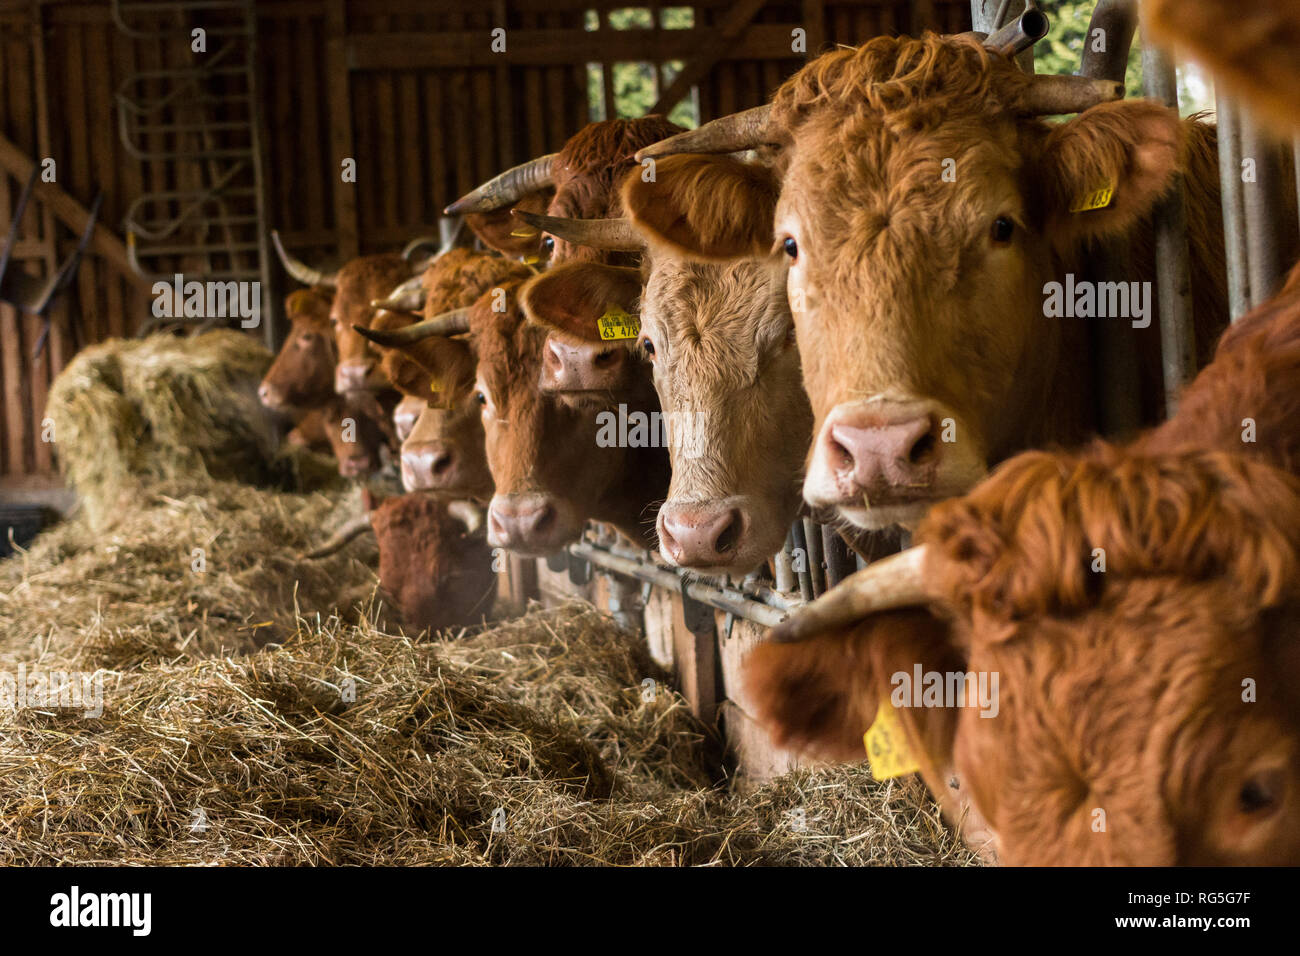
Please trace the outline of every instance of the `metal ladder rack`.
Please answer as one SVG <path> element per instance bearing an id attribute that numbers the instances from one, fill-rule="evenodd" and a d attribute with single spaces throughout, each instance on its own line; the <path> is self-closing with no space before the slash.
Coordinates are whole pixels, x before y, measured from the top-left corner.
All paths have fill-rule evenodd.
<path id="1" fill-rule="evenodd" d="M 170 281 L 177 272 L 197 281 L 261 282 L 263 331 L 268 343 L 274 345 L 269 306 L 269 253 L 265 220 L 260 109 L 256 71 L 256 19 L 252 0 L 207 0 L 144 2 L 112 1 L 112 17 L 120 32 L 137 39 L 164 38 L 184 44 L 192 62 L 187 66 L 137 71 L 123 79 L 115 93 L 119 136 L 127 153 L 142 163 L 148 181 L 170 187 L 147 189 L 131 201 L 123 218 L 129 257 L 135 271 L 146 278 Z M 192 29 L 203 28 L 209 49 L 203 53 L 189 52 Z"/>

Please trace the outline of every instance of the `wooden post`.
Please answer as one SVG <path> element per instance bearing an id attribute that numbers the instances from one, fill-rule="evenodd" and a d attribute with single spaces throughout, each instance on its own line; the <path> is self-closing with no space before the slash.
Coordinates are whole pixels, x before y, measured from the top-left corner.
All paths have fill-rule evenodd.
<path id="1" fill-rule="evenodd" d="M 338 254 L 345 260 L 357 257 L 360 251 L 357 210 L 356 183 L 343 183 L 341 176 L 341 164 L 346 157 L 355 159 L 350 92 L 350 76 L 346 55 L 346 23 L 345 0 L 328 0 L 326 9 L 327 83 L 332 168 L 327 169 L 327 176 L 332 177 Z"/>

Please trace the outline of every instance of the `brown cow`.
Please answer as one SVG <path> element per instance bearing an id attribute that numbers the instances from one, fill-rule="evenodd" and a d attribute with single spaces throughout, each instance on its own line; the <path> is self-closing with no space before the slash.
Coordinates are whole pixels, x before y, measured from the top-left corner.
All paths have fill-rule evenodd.
<path id="1" fill-rule="evenodd" d="M 330 541 L 306 557 L 317 558 L 333 553 L 366 529 L 372 529 L 376 535 L 379 557 L 378 577 L 381 589 L 397 605 L 407 626 L 418 632 L 443 630 L 479 623 L 491 608 L 496 589 L 491 553 L 481 533 L 482 514 L 464 503 L 423 493 L 405 494 L 377 500 L 368 489 L 362 491 L 367 514 L 341 528 Z"/>
<path id="2" fill-rule="evenodd" d="M 816 429 L 803 490 L 810 505 L 830 508 L 861 529 L 914 523 L 932 502 L 966 491 L 989 466 L 1020 449 L 1049 441 L 1076 442 L 1092 430 L 1086 322 L 1054 316 L 1058 305 L 1073 315 L 1075 278 L 1085 278 L 1089 252 L 1100 239 L 1130 238 L 1134 279 L 1154 276 L 1148 215 L 1179 170 L 1185 174 L 1198 338 L 1205 359 L 1226 308 L 1214 128 L 1178 118 L 1175 111 L 1147 101 L 1101 102 L 1121 95 L 1121 85 L 1077 77 L 1033 77 L 971 36 L 874 39 L 858 49 L 839 49 L 813 60 L 779 89 L 772 105 L 707 125 L 639 153 L 637 158 L 772 145 L 780 198 L 770 183 L 730 174 L 722 161 L 675 180 L 659 176 L 660 202 L 647 207 L 664 233 L 701 256 L 724 257 L 772 252 L 790 259 L 789 291 Z M 1129 315 L 1115 319 L 1143 355 L 1158 355 L 1158 322 L 1132 331 L 1156 315 L 1151 285 L 1090 289 Z M 1065 123 L 1045 124 L 1038 115 L 1079 111 Z M 1146 411 L 1154 419 L 1160 391 L 1152 389 Z M 1102 189 L 1091 209 L 1083 200 Z"/>
<path id="3" fill-rule="evenodd" d="M 281 411 L 319 408 L 334 396 L 335 351 L 330 321 L 332 294 L 327 287 L 296 290 L 286 298 L 285 311 L 291 325 L 289 333 L 259 387 L 259 400 L 268 408 Z"/>
<path id="4" fill-rule="evenodd" d="M 602 441 L 596 409 L 571 407 L 539 391 L 537 384 L 546 332 L 525 320 L 517 299 L 521 283 L 514 280 L 486 293 L 464 315 L 430 320 L 392 334 L 367 329 L 364 334 L 381 344 L 408 344 L 413 336 L 443 337 L 466 330 L 477 362 L 473 399 L 479 406 L 485 435 L 485 448 L 495 490 L 489 510 L 488 537 L 491 544 L 530 554 L 549 554 L 578 539 L 587 520 L 606 521 L 633 539 L 648 544 L 653 535 L 646 512 L 651 502 L 661 498 L 668 481 L 667 451 L 658 447 L 630 448 Z M 443 369 L 424 357 L 435 377 L 442 378 Z"/>
<path id="5" fill-rule="evenodd" d="M 690 261 L 650 227 L 637 233 L 646 205 L 655 201 L 657 187 L 631 176 L 622 189 L 632 220 L 548 220 L 550 229 L 570 240 L 635 247 L 648 242 L 640 270 L 588 263 L 557 267 L 531 282 L 522 297 L 529 316 L 552 327 L 557 336 L 599 343 L 601 318 L 612 305 L 641 316 L 638 345 L 653 369 L 653 380 L 669 428 L 672 475 L 668 496 L 657 517 L 660 554 L 671 563 L 719 574 L 745 575 L 779 550 L 800 505 L 799 487 L 804 453 L 811 438 L 812 415 L 802 385 L 792 319 L 785 294 L 785 264 L 763 256 L 717 264 Z M 674 176 L 696 157 L 670 157 L 659 163 L 659 176 Z"/>
<path id="6" fill-rule="evenodd" d="M 682 131 L 680 127 L 658 115 L 634 119 L 617 119 L 591 123 L 569 139 L 558 153 L 538 158 L 504 173 L 448 206 L 448 213 L 513 207 L 520 212 L 533 212 L 529 205 L 543 189 L 555 189 L 546 212 L 555 217 L 594 219 L 622 216 L 618 185 L 632 168 L 628 160 L 637 149 Z M 655 411 L 639 403 L 654 394 L 646 372 L 629 352 L 628 343 L 592 345 L 557 336 L 547 342 L 541 374 L 542 387 L 569 402 L 613 408 L 621 403 L 636 411 Z M 553 266 L 574 260 L 630 265 L 635 263 L 629 256 L 578 244 L 541 230 L 541 240 Z"/>
<path id="7" fill-rule="evenodd" d="M 1174 419 L 1123 449 L 1103 443 L 1073 454 L 1025 453 L 1005 463 L 966 497 L 938 505 L 920 526 L 921 548 L 858 574 L 776 630 L 775 637 L 809 640 L 760 646 L 748 663 L 748 684 L 777 740 L 833 757 L 861 756 L 861 735 L 889 698 L 927 783 L 954 814 L 961 794 L 989 822 L 1003 861 L 1027 864 L 1300 864 L 1300 648 L 1290 624 L 1300 615 L 1300 398 L 1300 296 L 1293 287 L 1228 330 L 1212 363 L 1188 386 Z M 957 698 L 918 708 L 901 689 L 918 673 L 974 676 Z M 975 705 L 979 680 L 997 677 L 993 700 Z M 963 785 L 959 795 L 948 788 L 954 770 Z"/>
<path id="8" fill-rule="evenodd" d="M 384 464 L 383 449 L 393 447 L 394 437 L 388 425 L 389 413 L 375 396 L 367 392 L 353 392 L 345 395 L 337 395 L 326 405 L 320 409 L 322 426 L 334 455 L 338 462 L 339 472 L 343 477 L 360 478 L 379 470 Z"/>

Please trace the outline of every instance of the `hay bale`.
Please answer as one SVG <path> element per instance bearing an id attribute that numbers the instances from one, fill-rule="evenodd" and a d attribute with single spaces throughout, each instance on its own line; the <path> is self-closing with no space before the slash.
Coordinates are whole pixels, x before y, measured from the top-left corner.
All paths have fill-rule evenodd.
<path id="1" fill-rule="evenodd" d="M 257 399 L 256 390 L 273 357 L 255 338 L 232 330 L 216 330 L 189 339 L 160 334 L 141 340 L 113 339 L 85 349 L 63 370 L 51 386 L 45 414 L 52 420 L 60 469 L 81 499 L 94 528 L 106 527 L 142 482 L 183 478 L 235 479 L 255 484 L 282 483 L 292 468 L 278 457 L 279 425 Z"/>

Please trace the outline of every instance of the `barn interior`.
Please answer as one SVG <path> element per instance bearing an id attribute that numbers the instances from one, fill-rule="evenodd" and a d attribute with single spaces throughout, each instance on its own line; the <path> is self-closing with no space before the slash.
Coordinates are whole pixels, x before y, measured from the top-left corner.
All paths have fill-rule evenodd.
<path id="1" fill-rule="evenodd" d="M 997 32 L 1024 15 L 1037 34 L 1011 52 L 1026 71 L 1117 80 L 1129 97 L 1153 96 L 1187 116 L 1218 109 L 1221 164 L 1258 157 L 1259 190 L 1223 189 L 1231 317 L 1264 304 L 1279 287 L 1297 243 L 1292 156 L 1239 102 L 1218 98 L 1209 72 L 1138 38 L 1089 52 L 1098 24 L 1117 38 L 1137 26 L 1136 1 L 926 0 L 0 0 L 0 673 L 52 675 L 93 695 L 72 705 L 0 703 L 0 863 L 196 865 L 983 865 L 998 860 L 988 841 L 957 828 L 918 775 L 875 774 L 866 762 L 828 764 L 772 743 L 744 681 L 744 662 L 773 627 L 911 539 L 906 529 L 864 554 L 825 515 L 802 511 L 760 571 L 742 577 L 685 572 L 648 546 L 593 520 L 576 540 L 545 556 L 483 545 L 484 500 L 456 533 L 478 538 L 467 610 L 449 625 L 426 628 L 383 575 L 375 514 L 406 496 L 399 444 L 384 433 L 363 473 L 348 473 L 336 443 L 292 439 L 298 424 L 258 396 L 273 359 L 298 334 L 292 296 L 361 257 L 415 257 L 482 245 L 446 207 L 503 172 L 560 150 L 588 124 L 660 114 L 687 130 L 768 103 L 784 82 L 824 52 L 884 37 Z M 1160 215 L 1159 281 L 1181 305 L 1157 316 L 1165 362 L 1153 384 L 1107 327 L 1095 330 L 1093 375 L 1102 435 L 1131 437 L 1145 422 L 1139 396 L 1154 387 L 1162 418 L 1196 370 L 1181 193 Z M 191 282 L 238 286 L 241 310 L 186 309 Z"/>

